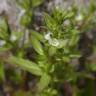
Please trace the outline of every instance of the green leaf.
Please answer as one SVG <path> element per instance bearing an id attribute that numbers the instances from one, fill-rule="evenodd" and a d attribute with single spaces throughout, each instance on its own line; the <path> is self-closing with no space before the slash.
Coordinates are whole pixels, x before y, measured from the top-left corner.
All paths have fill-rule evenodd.
<path id="1" fill-rule="evenodd" d="M 67 12 L 60 8 L 55 9 L 57 8 L 55 8 L 52 13 L 53 18 L 59 23 L 57 24 L 63 24 L 61 23 L 65 21 L 64 20 L 67 13 L 68 14 Z"/>
<path id="2" fill-rule="evenodd" d="M 50 46 L 49 51 L 49 56 L 52 56 L 56 54 L 57 48 L 53 46 Z"/>
<path id="3" fill-rule="evenodd" d="M 30 0 L 18 0 L 16 1 L 18 5 L 19 5 L 23 8 L 27 10 L 31 7 L 30 3 L 31 4 Z"/>
<path id="4" fill-rule="evenodd" d="M 38 32 L 33 31 L 31 32 L 32 36 L 36 37 L 38 40 L 42 41 L 44 39 L 43 35 Z"/>
<path id="5" fill-rule="evenodd" d="M 6 23 L 5 19 L 1 19 L 0 17 L 0 37 L 1 39 L 5 39 L 6 40 L 7 39 L 9 35 L 7 31 L 8 31 L 7 21 Z"/>
<path id="6" fill-rule="evenodd" d="M 72 18 L 74 16 L 74 12 L 68 12 L 70 13 L 66 14 L 65 18 L 68 19 L 68 18 Z"/>
<path id="7" fill-rule="evenodd" d="M 44 55 L 44 52 L 41 44 L 39 40 L 36 40 L 38 39 L 33 36 L 31 36 L 31 42 L 34 49 L 39 55 Z"/>
<path id="8" fill-rule="evenodd" d="M 78 31 L 73 29 L 72 31 L 71 29 L 72 34 L 70 33 L 71 36 L 70 39 L 69 45 L 72 46 L 76 45 L 78 43 L 79 39 L 79 33 L 78 35 L 79 32 Z"/>
<path id="9" fill-rule="evenodd" d="M 53 31 L 57 31 L 55 30 L 59 29 L 59 25 L 57 24 L 56 20 L 46 13 L 44 13 L 44 15 L 45 23 L 49 30 Z"/>
<path id="10" fill-rule="evenodd" d="M 24 14 L 21 19 L 20 22 L 23 26 L 28 26 L 28 25 L 31 21 L 32 13 L 30 12 L 28 12 Z"/>
<path id="11" fill-rule="evenodd" d="M 5 76 L 5 72 L 3 63 L 0 62 L 0 81 L 4 80 Z"/>
<path id="12" fill-rule="evenodd" d="M 50 82 L 51 78 L 48 74 L 44 73 L 44 75 L 43 73 L 39 83 L 38 84 L 38 90 L 39 92 L 43 91 L 47 86 L 48 88 L 48 86 Z"/>
<path id="13" fill-rule="evenodd" d="M 7 31 L 8 28 L 7 23 L 5 20 L 6 19 L 0 18 L 0 29 L 4 30 L 5 31 Z M 0 30 L 0 31 L 1 31 L 2 30 Z"/>
<path id="14" fill-rule="evenodd" d="M 70 62 L 70 57 L 68 56 L 63 56 L 62 59 L 64 62 Z"/>
<path id="15" fill-rule="evenodd" d="M 96 71 L 96 64 L 92 63 L 90 64 L 88 64 L 89 69 L 92 71 Z"/>
<path id="16" fill-rule="evenodd" d="M 12 56 L 11 57 L 10 56 L 8 60 L 6 60 L 6 61 L 12 64 L 16 65 L 21 68 L 35 75 L 40 76 L 42 75 L 42 71 L 38 65 L 31 61 L 22 59 L 23 58 L 19 58 Z"/>
<path id="17" fill-rule="evenodd" d="M 96 3 L 94 3 L 94 0 L 90 0 L 90 8 L 89 6 L 90 10 L 91 13 L 96 11 Z"/>
<path id="18" fill-rule="evenodd" d="M 41 3 L 42 5 L 43 0 L 31 0 L 32 2 L 32 7 L 36 7 L 40 5 Z"/>
<path id="19" fill-rule="evenodd" d="M 74 52 L 73 50 L 69 56 L 71 58 L 80 58 L 81 56 L 80 52 L 75 50 Z"/>
<path id="20" fill-rule="evenodd" d="M 3 46 L 5 47 L 0 47 L 0 52 L 4 52 L 5 50 L 5 52 L 11 49 L 13 47 L 11 46 Z"/>

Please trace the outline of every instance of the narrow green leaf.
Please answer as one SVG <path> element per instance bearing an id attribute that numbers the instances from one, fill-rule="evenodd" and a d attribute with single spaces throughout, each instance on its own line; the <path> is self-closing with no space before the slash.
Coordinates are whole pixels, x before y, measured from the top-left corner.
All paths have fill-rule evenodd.
<path id="1" fill-rule="evenodd" d="M 54 56 L 52 55 L 56 54 L 57 48 L 53 46 L 50 46 L 49 51 L 49 56 Z"/>
<path id="2" fill-rule="evenodd" d="M 38 65 L 31 61 L 22 59 L 23 58 L 19 58 L 12 56 L 11 57 L 10 56 L 8 60 L 6 60 L 6 61 L 12 64 L 16 65 L 21 68 L 35 75 L 39 75 L 38 76 L 42 75 L 42 70 L 41 70 L 39 66 L 38 68 Z"/>
<path id="3" fill-rule="evenodd" d="M 94 3 L 94 0 L 90 0 L 90 7 L 89 8 L 91 13 L 96 11 L 96 3 Z"/>
<path id="4" fill-rule="evenodd" d="M 4 66 L 3 63 L 0 62 L 0 81 L 4 80 L 5 76 Z"/>
<path id="5" fill-rule="evenodd" d="M 74 16 L 74 12 L 69 12 L 71 13 L 66 14 L 65 18 L 68 19 L 66 18 L 70 18 Z"/>
<path id="6" fill-rule="evenodd" d="M 55 19 L 51 17 L 51 16 L 46 13 L 44 13 L 44 15 L 45 23 L 49 30 L 54 31 L 56 31 L 56 29 L 59 29 L 59 26 Z"/>
<path id="7" fill-rule="evenodd" d="M 30 8 L 30 0 L 16 0 L 17 4 L 21 6 L 23 8 L 27 10 Z"/>
<path id="8" fill-rule="evenodd" d="M 36 37 L 38 40 L 42 41 L 44 39 L 43 35 L 38 32 L 33 31 L 31 32 L 32 36 Z"/>
<path id="9" fill-rule="evenodd" d="M 3 31 L 7 31 L 8 27 L 5 19 L 1 18 L 3 19 L 0 18 L 0 29 L 5 30 Z"/>
<path id="10" fill-rule="evenodd" d="M 68 56 L 63 56 L 62 58 L 64 62 L 69 62 L 70 61 L 70 57 Z"/>
<path id="11" fill-rule="evenodd" d="M 40 5 L 41 3 L 42 5 L 43 0 L 31 0 L 32 2 L 32 7 L 36 7 Z"/>
<path id="12" fill-rule="evenodd" d="M 7 23 L 5 19 L 0 19 L 0 39 L 5 39 L 6 40 L 7 39 L 9 35 L 7 31 L 8 31 L 8 28 Z"/>
<path id="13" fill-rule="evenodd" d="M 96 71 L 96 64 L 92 63 L 93 64 L 88 64 L 89 69 L 92 71 Z"/>
<path id="14" fill-rule="evenodd" d="M 46 87 L 48 87 L 49 84 L 51 79 L 49 75 L 45 73 L 44 74 L 43 73 L 39 83 L 38 84 L 38 90 L 39 92 L 43 91 Z"/>
<path id="15" fill-rule="evenodd" d="M 36 40 L 38 39 L 33 36 L 31 36 L 31 42 L 34 49 L 38 54 L 43 55 L 44 55 L 44 53 L 42 47 L 42 46 L 39 40 Z"/>

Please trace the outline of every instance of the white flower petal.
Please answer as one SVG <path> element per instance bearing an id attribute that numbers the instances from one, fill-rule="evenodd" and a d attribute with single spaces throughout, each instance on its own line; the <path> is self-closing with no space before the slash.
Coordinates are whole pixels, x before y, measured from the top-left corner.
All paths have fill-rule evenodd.
<path id="1" fill-rule="evenodd" d="M 43 37 L 47 40 L 50 40 L 51 38 L 51 34 L 53 33 L 49 32 Z"/>

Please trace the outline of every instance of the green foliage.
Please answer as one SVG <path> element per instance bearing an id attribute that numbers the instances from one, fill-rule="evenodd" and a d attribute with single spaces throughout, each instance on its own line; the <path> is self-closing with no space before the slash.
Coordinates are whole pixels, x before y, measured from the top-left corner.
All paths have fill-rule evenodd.
<path id="1" fill-rule="evenodd" d="M 72 96 L 77 96 L 78 87 L 76 85 L 77 82 L 79 78 L 83 78 L 87 77 L 87 73 L 91 71 L 96 71 L 96 65 L 91 64 L 90 66 L 86 66 L 85 71 L 84 69 L 85 75 L 81 75 L 84 73 L 80 72 L 77 72 L 77 66 L 79 65 L 72 64 L 71 60 L 75 59 L 79 59 L 82 55 L 79 50 L 78 47 L 78 43 L 80 39 L 82 32 L 85 32 L 92 29 L 92 28 L 96 27 L 96 22 L 94 22 L 95 12 L 96 8 L 92 2 L 88 11 L 83 11 L 87 9 L 78 10 L 76 6 L 74 6 L 69 10 L 54 9 L 50 16 L 48 13 L 44 13 L 44 26 L 47 30 L 42 34 L 33 30 L 28 29 L 28 25 L 30 25 L 33 14 L 31 11 L 38 6 L 43 3 L 43 0 L 17 0 L 17 2 L 25 12 L 21 19 L 21 23 L 20 24 L 25 28 L 24 32 L 14 32 L 10 30 L 9 31 L 10 27 L 5 19 L 0 19 L 0 39 L 5 41 L 6 43 L 0 47 L 0 52 L 6 53 L 4 56 L 0 53 L 0 62 L 2 62 L 0 65 L 0 80 L 3 80 L 5 75 L 4 70 L 4 64 L 7 63 L 29 72 L 34 75 L 35 75 L 40 79 L 37 83 L 37 88 L 34 93 L 33 91 L 32 95 L 35 94 L 34 96 L 60 96 L 60 91 L 58 87 L 58 85 L 63 85 L 66 81 L 70 83 L 70 85 L 74 85 L 71 87 L 76 87 L 72 89 L 77 89 L 77 91 L 74 91 Z M 23 45 L 20 47 L 21 38 L 22 39 L 26 30 L 27 29 L 29 33 L 28 41 L 26 44 L 23 40 Z M 31 61 L 26 55 L 27 53 L 29 47 L 31 47 L 32 54 L 30 55 L 34 55 L 34 59 L 33 57 Z M 16 93 L 16 96 L 24 96 L 24 94 L 21 90 L 20 92 Z M 20 79 L 21 74 L 16 73 L 17 79 L 17 80 Z M 15 36 L 17 38 L 13 38 L 12 40 L 11 36 Z M 8 55 L 7 52 L 11 52 L 11 55 Z M 90 87 L 92 82 L 91 82 L 88 88 Z M 32 93 L 27 93 L 30 94 Z"/>

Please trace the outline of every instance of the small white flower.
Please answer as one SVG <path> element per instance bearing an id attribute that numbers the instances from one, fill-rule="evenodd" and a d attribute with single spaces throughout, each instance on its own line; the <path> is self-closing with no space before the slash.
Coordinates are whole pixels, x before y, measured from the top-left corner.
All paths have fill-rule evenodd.
<path id="1" fill-rule="evenodd" d="M 6 44 L 6 41 L 2 40 L 0 40 L 0 47 L 1 47 Z"/>
<path id="2" fill-rule="evenodd" d="M 51 38 L 51 34 L 53 33 L 49 32 L 43 37 L 47 40 L 50 40 Z"/>
<path id="3" fill-rule="evenodd" d="M 17 39 L 15 35 L 12 35 L 10 38 L 11 41 L 15 41 Z"/>
<path id="4" fill-rule="evenodd" d="M 77 21 L 82 21 L 83 19 L 83 15 L 81 14 L 79 14 L 76 18 Z"/>
<path id="5" fill-rule="evenodd" d="M 55 37 L 54 39 L 50 39 L 49 42 L 49 44 L 53 46 L 58 47 L 60 43 L 59 44 L 59 39 L 58 41 Z"/>

